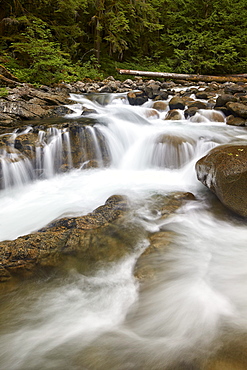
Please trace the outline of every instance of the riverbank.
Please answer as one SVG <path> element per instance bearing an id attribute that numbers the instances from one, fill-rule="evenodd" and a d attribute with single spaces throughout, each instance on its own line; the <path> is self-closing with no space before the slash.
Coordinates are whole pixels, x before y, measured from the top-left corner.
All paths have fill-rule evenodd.
<path id="1" fill-rule="evenodd" d="M 134 139 L 137 127 L 133 132 L 125 132 L 125 126 L 130 122 L 144 127 L 151 126 L 146 145 L 150 156 L 142 166 L 158 168 L 165 170 L 179 170 L 198 155 L 198 148 L 202 145 L 207 146 L 200 153 L 204 154 L 213 147 L 223 143 L 227 144 L 233 140 L 226 137 L 218 138 L 212 137 L 212 143 L 208 145 L 208 133 L 201 132 L 200 124 L 211 124 L 221 127 L 222 131 L 227 131 L 225 123 L 245 126 L 246 93 L 247 85 L 228 83 L 200 83 L 196 86 L 186 81 L 174 82 L 163 82 L 151 80 L 145 81 L 140 78 L 134 80 L 128 79 L 122 82 L 111 77 L 101 82 L 78 82 L 72 85 L 60 84 L 52 87 L 44 86 L 37 88 L 26 84 L 7 89 L 8 94 L 1 98 L 0 165 L 0 189 L 4 191 L 13 187 L 26 185 L 32 182 L 51 178 L 59 174 L 74 170 L 101 169 L 114 167 L 116 160 L 115 142 L 120 141 L 118 145 L 127 148 Z M 236 147 L 228 146 L 220 157 L 227 158 L 227 172 L 220 176 L 220 181 L 227 186 L 219 185 L 219 177 L 222 161 L 210 162 L 207 158 L 197 169 L 198 179 L 212 190 L 227 207 L 245 218 L 247 214 L 247 203 L 244 201 L 246 190 L 242 183 L 245 183 L 246 161 L 246 146 L 242 142 Z M 62 234 L 66 236 L 60 244 L 60 252 L 56 250 L 56 241 L 52 233 L 53 242 L 45 243 L 44 248 L 40 248 L 41 238 L 46 236 L 45 232 L 39 233 L 38 238 L 32 233 L 32 247 L 29 251 L 30 238 L 26 243 L 26 237 L 19 238 L 14 242 L 1 243 L 2 252 L 2 269 L 0 273 L 0 280 L 7 281 L 17 271 L 33 269 L 41 258 L 50 264 L 51 255 L 62 255 L 68 241 L 68 236 L 64 229 Z M 179 122 L 194 126 L 192 131 L 177 133 L 176 126 Z M 112 127 L 122 114 L 116 133 Z M 228 177 L 231 183 L 231 195 L 228 191 Z M 116 136 L 112 144 L 112 136 L 121 131 L 120 137 Z M 155 132 L 154 137 L 151 130 L 154 122 Z M 124 150 L 118 159 L 120 166 L 121 156 L 125 155 Z M 239 180 L 240 171 L 243 175 L 241 184 Z M 135 154 L 131 154 L 131 161 L 135 160 Z M 52 252 L 50 244 L 55 244 Z M 126 136 L 127 142 L 121 144 Z M 118 106 L 116 115 L 114 107 Z M 139 133 L 135 140 L 138 143 Z M 62 116 L 65 120 L 60 122 Z"/>
<path id="2" fill-rule="evenodd" d="M 42 86 L 38 88 L 28 84 L 24 84 L 13 87 L 5 87 L 0 98 L 0 124 L 2 131 L 10 127 L 16 127 L 27 124 L 29 120 L 63 116 L 69 113 L 70 111 L 67 105 L 72 103 L 71 94 L 95 94 L 128 93 L 129 104 L 134 105 L 142 105 L 149 99 L 156 101 L 163 101 L 167 103 L 171 112 L 167 119 L 182 119 L 182 116 L 175 111 L 179 110 L 184 112 L 185 118 L 195 116 L 198 111 L 203 109 L 212 110 L 223 113 L 227 124 L 238 126 L 247 126 L 247 84 L 243 83 L 224 83 L 222 84 L 214 82 L 208 83 L 201 82 L 196 85 L 188 81 L 166 82 L 151 80 L 144 80 L 140 77 L 136 77 L 134 80 L 128 79 L 122 82 L 111 77 L 101 81 L 91 81 L 85 82 L 79 81 L 73 84 L 60 83 L 51 87 L 47 86 Z M 91 113 L 84 109 L 83 115 Z M 157 111 L 161 110 L 161 105 L 157 105 Z M 172 98 L 176 98 L 171 102 Z"/>

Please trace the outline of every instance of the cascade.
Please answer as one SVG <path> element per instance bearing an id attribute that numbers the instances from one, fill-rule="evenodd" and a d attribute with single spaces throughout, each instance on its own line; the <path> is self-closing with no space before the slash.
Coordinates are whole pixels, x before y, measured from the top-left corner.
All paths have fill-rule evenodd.
<path id="1" fill-rule="evenodd" d="M 247 364 L 246 351 L 247 322 L 246 267 L 247 258 L 246 241 L 247 234 L 245 221 L 229 216 L 219 203 L 196 178 L 194 166 L 197 160 L 217 145 L 246 137 L 244 129 L 228 126 L 222 121 L 214 121 L 213 112 L 201 110 L 197 116 L 179 120 L 164 120 L 166 112 L 148 116 L 147 111 L 152 109 L 150 101 L 138 107 L 128 105 L 126 94 L 86 95 L 73 94 L 70 108 L 74 112 L 66 116 L 66 123 L 40 129 L 33 128 L 2 135 L 3 148 L 0 153 L 0 240 L 11 240 L 38 230 L 55 220 L 67 216 L 85 215 L 105 203 L 106 199 L 115 194 L 127 195 L 131 208 L 128 221 L 141 235 L 133 251 L 122 260 L 98 266 L 94 272 L 83 271 L 83 261 L 74 262 L 71 257 L 61 273 L 53 275 L 45 271 L 33 279 L 17 282 L 12 291 L 1 294 L 0 305 L 1 318 L 0 333 L 0 368 L 14 370 L 106 370 L 171 370 L 190 369 L 211 370 L 232 368 L 245 369 Z M 162 218 L 153 209 L 154 200 L 175 191 L 193 192 L 197 201 L 190 201 L 170 217 Z M 150 245 L 147 235 L 154 233 L 172 235 L 172 243 L 167 247 L 147 256 L 148 280 L 137 280 L 133 272 L 140 255 Z M 123 235 L 122 225 L 109 233 L 111 237 Z M 84 120 L 82 113 L 85 107 L 92 110 Z M 88 125 L 87 117 L 93 118 L 94 125 Z M 211 360 L 216 362 L 216 367 L 211 367 Z"/>

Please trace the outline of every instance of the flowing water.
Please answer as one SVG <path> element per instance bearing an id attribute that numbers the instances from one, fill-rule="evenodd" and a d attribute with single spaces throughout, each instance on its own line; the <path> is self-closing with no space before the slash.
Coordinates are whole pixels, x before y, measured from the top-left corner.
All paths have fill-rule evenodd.
<path id="1" fill-rule="evenodd" d="M 15 153 L 1 152 L 3 184 L 0 194 L 0 240 L 13 239 L 37 230 L 59 217 L 86 214 L 105 202 L 108 197 L 114 194 L 124 194 L 128 196 L 134 210 L 132 222 L 151 232 L 160 231 L 172 231 L 175 236 L 169 247 L 160 256 L 152 255 L 147 263 L 155 270 L 155 277 L 141 281 L 134 277 L 133 271 L 140 253 L 149 245 L 144 231 L 142 239 L 131 254 L 119 262 L 111 263 L 90 274 L 84 274 L 75 266 L 70 266 L 64 274 L 45 274 L 29 281 L 18 282 L 9 292 L 1 292 L 0 369 L 7 370 L 134 370 L 207 369 L 247 369 L 246 345 L 247 327 L 247 232 L 245 220 L 236 217 L 226 210 L 197 179 L 194 168 L 197 160 L 215 146 L 236 139 L 247 139 L 244 129 L 231 127 L 212 120 L 210 113 L 202 111 L 198 120 L 163 121 L 165 112 L 150 117 L 151 101 L 140 107 L 132 107 L 127 104 L 124 94 L 106 95 L 101 94 L 101 101 L 78 95 L 72 97 L 76 103 L 70 106 L 74 111 L 67 120 L 76 120 L 82 112 L 82 106 L 96 110 L 90 115 L 99 123 L 86 127 L 81 133 L 81 141 L 87 130 L 92 141 L 99 168 L 89 169 L 74 168 L 72 156 L 68 157 L 70 172 L 59 173 L 63 150 L 72 151 L 68 132 L 53 128 L 47 133 L 39 132 L 40 143 L 36 150 L 35 164 L 24 158 L 20 161 L 12 160 Z M 149 210 L 151 195 L 156 194 L 167 194 L 174 191 L 190 191 L 198 200 L 189 202 L 172 216 L 162 221 Z M 104 166 L 97 133 L 101 134 L 106 140 L 111 164 Z M 49 135 L 49 140 L 44 145 L 44 135 Z"/>

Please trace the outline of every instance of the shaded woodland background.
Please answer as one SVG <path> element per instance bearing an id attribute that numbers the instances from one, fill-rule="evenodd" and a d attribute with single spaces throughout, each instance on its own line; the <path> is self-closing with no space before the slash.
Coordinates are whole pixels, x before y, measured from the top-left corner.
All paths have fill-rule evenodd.
<path id="1" fill-rule="evenodd" d="M 71 82 L 85 78 L 100 79 L 110 75 L 117 76 L 116 67 L 120 68 L 185 73 L 215 74 L 213 75 L 246 73 L 247 59 L 247 0 L 104 0 L 0 0 L 0 62 L 22 81 L 39 84 L 49 84 L 62 81 Z"/>

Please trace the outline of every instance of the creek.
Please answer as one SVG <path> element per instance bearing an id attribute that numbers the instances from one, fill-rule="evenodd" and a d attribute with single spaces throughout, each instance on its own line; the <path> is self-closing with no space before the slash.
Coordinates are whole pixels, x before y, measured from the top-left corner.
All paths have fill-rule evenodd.
<path id="1" fill-rule="evenodd" d="M 0 310 L 0 370 L 112 370 L 247 369 L 246 347 L 247 325 L 247 235 L 246 222 L 225 209 L 219 202 L 196 178 L 195 162 L 215 146 L 240 138 L 246 138 L 245 129 L 228 126 L 223 122 L 213 122 L 209 112 L 200 111 L 196 118 L 164 121 L 165 111 L 150 117 L 151 101 L 139 107 L 128 105 L 125 94 L 102 95 L 89 100 L 86 96 L 73 95 L 73 104 L 69 107 L 75 112 L 67 116 L 68 121 L 74 121 L 80 117 L 83 107 L 94 110 L 89 114 L 97 123 L 84 129 L 90 133 L 99 167 L 86 169 L 73 167 L 73 158 L 69 160 L 70 171 L 61 173 L 55 169 L 64 146 L 70 151 L 70 135 L 64 134 L 62 140 L 60 129 L 50 131 L 50 139 L 43 152 L 43 158 L 36 153 L 36 172 L 43 175 L 38 177 L 34 172 L 33 164 L 24 159 L 20 162 L 8 161 L 7 153 L 0 154 L 4 170 L 4 186 L 0 193 L 0 240 L 10 240 L 40 229 L 55 219 L 67 216 L 84 215 L 103 204 L 110 195 L 119 194 L 127 195 L 134 210 L 132 223 L 140 223 L 144 229 L 150 232 L 169 230 L 175 235 L 171 243 L 161 256 L 150 255 L 149 265 L 155 270 L 155 277 L 141 281 L 134 277 L 133 270 L 139 255 L 149 245 L 145 235 L 133 252 L 121 261 L 109 263 L 90 274 L 83 273 L 75 266 L 69 266 L 63 274 L 45 274 L 26 281 L 20 281 L 9 291 L 1 291 Z M 193 192 L 197 200 L 188 202 L 173 215 L 161 222 L 150 210 L 150 198 L 155 194 L 165 195 L 175 191 Z M 101 149 L 97 139 L 98 132 L 105 138 L 110 156 L 110 165 L 104 165 Z"/>

